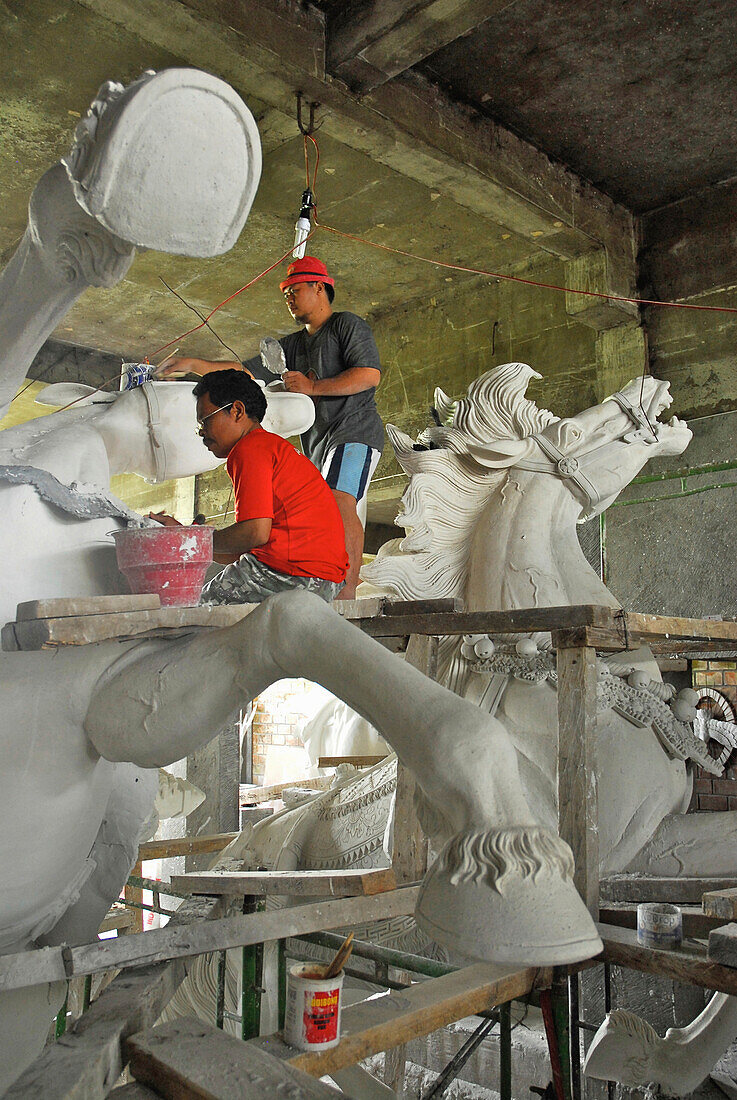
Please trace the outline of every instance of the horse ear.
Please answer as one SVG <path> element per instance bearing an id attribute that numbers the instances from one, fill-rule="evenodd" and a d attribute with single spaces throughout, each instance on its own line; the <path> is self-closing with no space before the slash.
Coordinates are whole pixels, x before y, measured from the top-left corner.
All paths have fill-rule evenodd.
<path id="1" fill-rule="evenodd" d="M 118 394 L 99 390 L 81 383 L 67 382 L 48 385 L 35 396 L 35 403 L 57 407 L 62 407 L 74 403 L 78 405 L 87 405 L 93 403 L 108 403 L 114 400 Z"/>
<path id="2" fill-rule="evenodd" d="M 492 468 L 503 468 L 512 467 L 522 460 L 530 456 L 535 448 L 534 440 L 530 439 L 515 440 L 510 438 L 499 440 L 486 444 L 468 444 L 468 450 L 472 457 L 481 465 Z"/>

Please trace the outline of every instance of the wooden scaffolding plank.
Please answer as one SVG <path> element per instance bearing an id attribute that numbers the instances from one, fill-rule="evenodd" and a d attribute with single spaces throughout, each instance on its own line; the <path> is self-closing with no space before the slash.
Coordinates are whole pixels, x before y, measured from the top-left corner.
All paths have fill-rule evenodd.
<path id="1" fill-rule="evenodd" d="M 296 895 L 318 897 L 346 897 L 362 895 L 368 896 L 396 889 L 397 885 L 392 867 L 373 870 L 358 869 L 340 870 L 266 871 L 239 871 L 221 870 L 191 872 L 171 877 L 171 887 L 195 894 L 226 895 Z"/>
<path id="2" fill-rule="evenodd" d="M 22 602 L 17 605 L 16 621 L 24 621 L 38 619 L 105 614 L 133 611 L 153 610 L 160 608 L 159 595 L 131 594 L 44 599 Z"/>
<path id="3" fill-rule="evenodd" d="M 11 1087 L 4 1100 L 87 1100 L 104 1100 L 122 1071 L 126 1059 L 125 1042 L 130 1035 L 153 1026 L 186 973 L 185 955 L 198 954 L 204 938 L 200 933 L 204 929 L 220 926 L 221 932 L 216 935 L 217 949 L 357 923 L 407 915 L 412 912 L 418 895 L 418 888 L 409 888 L 370 898 L 342 899 L 267 913 L 249 914 L 237 919 L 250 921 L 253 934 L 253 919 L 272 917 L 267 926 L 260 921 L 254 937 L 242 929 L 234 944 L 231 935 L 222 935 L 222 926 L 230 922 L 218 918 L 223 906 L 222 900 L 194 898 L 184 903 L 163 931 L 178 931 L 177 956 L 152 965 L 141 966 L 118 976 L 105 992 L 64 1036 L 63 1041 L 50 1045 Z M 140 942 L 158 934 L 155 929 L 126 939 Z M 187 937 L 198 941 L 187 946 Z"/>
<path id="4" fill-rule="evenodd" d="M 574 883 L 594 918 L 598 916 L 599 890 L 598 815 L 596 768 L 596 652 L 589 647 L 561 648 L 557 651 L 558 685 L 558 780 L 559 834 L 570 845 L 575 860 Z"/>
<path id="5" fill-rule="evenodd" d="M 121 640 L 154 635 L 158 632 L 184 631 L 233 625 L 257 607 L 257 603 L 212 607 L 164 607 L 159 609 L 29 620 L 11 624 L 17 646 L 23 650 L 35 650 L 67 645 L 76 646 L 97 643 L 113 639 Z"/>
<path id="6" fill-rule="evenodd" d="M 350 925 L 410 915 L 413 911 L 420 888 L 411 887 L 369 896 L 332 899 L 276 911 L 251 913 L 181 926 L 169 924 L 164 928 L 78 947 L 51 947 L 18 954 L 0 956 L 0 990 L 8 990 L 100 971 L 150 965 L 163 961 Z"/>
<path id="7" fill-rule="evenodd" d="M 702 897 L 703 911 L 705 915 L 723 920 L 732 921 L 737 920 L 737 888 L 705 892 Z"/>
<path id="8" fill-rule="evenodd" d="M 139 861 L 171 858 L 190 855 L 220 852 L 240 834 L 236 832 L 227 833 L 204 835 L 195 837 L 148 841 L 139 845 L 138 855 Z"/>
<path id="9" fill-rule="evenodd" d="M 685 942 L 680 948 L 667 950 L 643 947 L 637 941 L 637 933 L 633 930 L 600 924 L 599 932 L 604 944 L 603 959 L 610 963 L 667 978 L 730 994 L 737 995 L 737 969 L 729 967 L 710 961 L 705 948 L 699 945 Z"/>
<path id="10" fill-rule="evenodd" d="M 598 626 L 611 629 L 614 622 L 610 609 L 597 605 L 566 606 L 543 608 L 526 608 L 507 611 L 441 612 L 405 613 L 398 604 L 391 615 L 369 616 L 354 620 L 367 634 L 377 637 L 408 636 L 413 634 L 439 636 L 472 633 L 523 633 Z"/>
<path id="11" fill-rule="evenodd" d="M 376 1053 L 394 1048 L 413 1039 L 426 1035 L 450 1023 L 515 998 L 523 997 L 534 988 L 548 986 L 552 979 L 552 968 L 524 968 L 485 963 L 465 968 L 442 977 L 414 984 L 408 988 L 346 1008 L 342 1014 L 342 1039 L 338 1046 L 326 1051 L 294 1054 L 289 1063 L 316 1077 L 354 1064 Z"/>
<path id="12" fill-rule="evenodd" d="M 183 1018 L 132 1036 L 128 1042 L 131 1072 L 137 1081 L 153 1089 L 166 1100 L 201 1100 L 206 1097 L 216 1100 L 241 1100 L 245 1097 L 258 1097 L 262 1100 L 283 1095 L 295 1100 L 335 1100 L 335 1091 L 297 1068 L 252 1045 L 198 1020 Z"/>
<path id="13" fill-rule="evenodd" d="M 318 757 L 317 767 L 322 768 L 338 767 L 342 764 L 347 763 L 359 768 L 368 768 L 380 763 L 387 758 L 388 754 L 384 753 L 379 755 L 324 756 Z"/>
<path id="14" fill-rule="evenodd" d="M 601 879 L 600 894 L 602 902 L 628 902 L 633 903 L 656 902 L 666 902 L 674 904 L 700 905 L 705 894 L 720 891 L 726 891 L 737 889 L 737 878 L 704 878 L 698 877 L 668 878 L 633 874 L 612 876 Z"/>
<path id="15" fill-rule="evenodd" d="M 263 802 L 272 801 L 280 798 L 285 791 L 291 789 L 312 789 L 316 791 L 327 790 L 332 786 L 335 777 L 331 775 L 312 779 L 296 780 L 264 786 L 257 786 L 249 787 L 241 784 L 239 797 L 241 807 L 257 805 Z"/>

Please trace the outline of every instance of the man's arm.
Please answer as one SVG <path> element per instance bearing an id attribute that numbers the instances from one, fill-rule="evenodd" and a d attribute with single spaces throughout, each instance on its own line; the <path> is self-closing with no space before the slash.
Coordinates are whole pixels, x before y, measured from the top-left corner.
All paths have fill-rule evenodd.
<path id="1" fill-rule="evenodd" d="M 213 560 L 220 564 L 229 564 L 237 560 L 242 554 L 265 544 L 268 540 L 271 532 L 272 518 L 257 518 L 239 522 L 213 532 Z M 155 520 L 163 526 L 182 527 L 182 523 L 163 511 L 158 513 L 148 513 L 147 518 Z"/>
<path id="2" fill-rule="evenodd" d="M 367 367 L 353 367 L 342 371 L 336 376 L 320 380 L 313 380 L 300 372 L 290 371 L 281 376 L 286 389 L 290 392 L 304 393 L 313 397 L 353 395 L 378 386 L 381 379 L 381 373 L 378 369 Z"/>
<path id="3" fill-rule="evenodd" d="M 243 554 L 253 549 L 266 544 L 270 536 L 272 524 L 272 518 L 258 518 L 242 521 L 221 529 L 215 530 L 213 536 L 213 559 L 220 564 L 229 564 L 237 560 Z"/>
<path id="4" fill-rule="evenodd" d="M 190 357 L 176 357 L 169 360 L 157 374 L 156 378 L 165 379 L 177 377 L 192 373 L 202 376 L 215 371 L 230 370 L 244 371 L 253 377 L 252 373 L 239 361 L 213 361 Z"/>

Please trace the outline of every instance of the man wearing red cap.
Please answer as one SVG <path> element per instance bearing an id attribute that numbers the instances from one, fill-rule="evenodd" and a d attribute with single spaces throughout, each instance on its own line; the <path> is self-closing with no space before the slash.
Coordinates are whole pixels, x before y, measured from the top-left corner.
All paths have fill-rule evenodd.
<path id="1" fill-rule="evenodd" d="M 334 282 L 325 264 L 315 257 L 306 256 L 289 264 L 286 278 L 279 284 L 291 316 L 304 328 L 279 339 L 287 370 L 280 375 L 287 391 L 309 394 L 316 402 L 315 424 L 300 437 L 305 455 L 319 468 L 332 490 L 343 521 L 350 566 L 342 598 L 354 598 L 362 559 L 367 488 L 383 448 L 384 429 L 373 398 L 382 371 L 378 351 L 370 328 L 366 321 L 351 312 L 333 312 Z M 181 357 L 170 362 L 163 373 L 167 376 L 190 371 L 199 375 L 242 365 Z M 260 356 L 245 361 L 243 367 L 262 381 L 270 382 L 280 378 L 265 367 Z"/>

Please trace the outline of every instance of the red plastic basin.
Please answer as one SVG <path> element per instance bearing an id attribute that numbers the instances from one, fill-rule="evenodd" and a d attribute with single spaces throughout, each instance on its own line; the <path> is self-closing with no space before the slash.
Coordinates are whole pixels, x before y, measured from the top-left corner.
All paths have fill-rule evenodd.
<path id="1" fill-rule="evenodd" d="M 197 526 L 167 527 L 163 526 L 127 529 L 114 533 L 118 566 L 126 578 L 133 594 L 158 594 L 162 606 L 190 606 L 198 603 L 208 566 L 212 561 L 213 527 Z"/>

